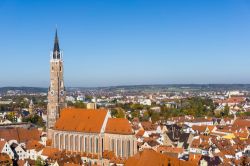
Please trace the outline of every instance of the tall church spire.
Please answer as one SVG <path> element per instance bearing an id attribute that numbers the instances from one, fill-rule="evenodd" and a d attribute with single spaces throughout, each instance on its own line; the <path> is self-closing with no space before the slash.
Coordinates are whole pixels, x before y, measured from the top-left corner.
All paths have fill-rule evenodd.
<path id="1" fill-rule="evenodd" d="M 56 28 L 55 37 L 54 44 L 53 55 L 53 59 L 60 59 L 60 54 L 59 41 L 57 33 L 57 29 Z"/>
<path id="2" fill-rule="evenodd" d="M 47 119 L 47 125 L 48 129 L 53 128 L 56 121 L 60 116 L 60 112 L 62 108 L 66 107 L 65 99 L 66 97 L 65 89 L 64 85 L 63 72 L 64 68 L 63 67 L 62 53 L 59 47 L 59 42 L 57 33 L 56 29 L 54 43 L 53 55 L 51 60 L 50 61 L 50 86 L 48 92 L 48 101 L 47 112 L 48 110 Z"/>

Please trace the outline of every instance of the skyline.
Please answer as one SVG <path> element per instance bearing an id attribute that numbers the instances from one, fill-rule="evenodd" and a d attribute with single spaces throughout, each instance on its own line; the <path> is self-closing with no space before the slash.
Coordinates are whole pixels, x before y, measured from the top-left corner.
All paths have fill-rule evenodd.
<path id="1" fill-rule="evenodd" d="M 63 1 L 51 1 L 36 2 L 28 0 L 24 1 L 0 1 L 0 18 L 2 25 L 0 29 L 0 55 L 2 59 L 0 70 L 1 79 L 0 86 L 32 86 L 47 87 L 49 83 L 49 59 L 53 46 L 55 29 L 57 23 L 60 46 L 64 53 L 65 75 L 64 79 L 66 87 L 89 87 L 156 84 L 217 84 L 250 83 L 250 78 L 246 77 L 250 74 L 250 51 L 249 47 L 250 43 L 250 2 L 244 1 L 219 1 L 200 2 L 194 0 L 189 2 L 181 1 L 170 2 L 160 1 L 155 2 L 151 1 L 94 1 L 75 2 Z M 54 10 L 55 6 L 61 10 Z"/>

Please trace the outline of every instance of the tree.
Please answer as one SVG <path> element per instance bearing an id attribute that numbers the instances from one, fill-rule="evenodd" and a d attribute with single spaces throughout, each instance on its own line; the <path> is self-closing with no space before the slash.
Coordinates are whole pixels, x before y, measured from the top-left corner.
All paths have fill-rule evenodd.
<path id="1" fill-rule="evenodd" d="M 111 109 L 111 115 L 112 117 L 121 118 L 125 118 L 125 111 L 121 108 L 114 108 L 116 109 Z"/>
<path id="2" fill-rule="evenodd" d="M 225 115 L 223 116 L 228 116 L 229 114 L 229 106 L 227 104 L 224 108 L 223 114 Z"/>
<path id="3" fill-rule="evenodd" d="M 6 119 L 12 122 L 16 121 L 15 120 L 14 116 L 15 118 L 15 113 L 13 112 L 11 112 L 6 115 Z"/>
<path id="4" fill-rule="evenodd" d="M 86 104 L 81 101 L 78 101 L 73 105 L 77 108 L 86 108 Z"/>
<path id="5" fill-rule="evenodd" d="M 137 118 L 135 117 L 139 118 L 140 116 L 140 112 L 137 110 L 133 111 L 132 110 L 131 116 L 132 114 L 132 118 Z"/>
<path id="6" fill-rule="evenodd" d="M 44 166 L 45 164 L 45 163 L 39 156 L 35 162 L 35 166 Z"/>
<path id="7" fill-rule="evenodd" d="M 45 126 L 43 121 L 42 117 L 41 117 L 36 114 L 32 115 L 31 115 L 27 117 L 23 118 L 23 122 L 29 122 L 34 124 L 40 127 L 44 127 Z"/>

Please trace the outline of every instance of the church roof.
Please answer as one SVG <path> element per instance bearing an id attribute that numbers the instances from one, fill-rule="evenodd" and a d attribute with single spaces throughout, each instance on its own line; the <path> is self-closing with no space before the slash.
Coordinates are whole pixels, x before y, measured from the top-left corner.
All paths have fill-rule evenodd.
<path id="1" fill-rule="evenodd" d="M 93 133 L 100 133 L 100 132 L 106 116 L 108 112 L 106 109 L 101 109 L 97 110 L 87 109 L 67 108 L 66 108 L 62 110 L 61 113 L 60 117 L 55 124 L 55 130 L 72 131 L 84 132 Z"/>
<path id="2" fill-rule="evenodd" d="M 105 133 L 118 134 L 133 134 L 132 128 L 131 125 L 127 119 L 121 118 L 110 118 L 109 117 L 108 122 L 106 126 Z"/>
<path id="3" fill-rule="evenodd" d="M 59 41 L 57 33 L 57 29 L 55 33 L 54 47 L 53 51 L 56 52 L 54 51 L 58 51 L 59 53 L 60 50 L 59 45 Z"/>
<path id="4" fill-rule="evenodd" d="M 54 42 L 53 55 L 53 59 L 60 59 L 60 52 L 59 41 L 57 33 L 57 29 L 56 29 Z"/>

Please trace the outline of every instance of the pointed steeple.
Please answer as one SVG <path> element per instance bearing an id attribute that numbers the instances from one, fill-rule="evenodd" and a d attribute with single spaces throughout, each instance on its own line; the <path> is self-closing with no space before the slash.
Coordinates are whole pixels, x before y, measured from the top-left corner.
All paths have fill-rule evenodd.
<path id="1" fill-rule="evenodd" d="M 57 29 L 56 28 L 55 37 L 54 44 L 53 55 L 53 59 L 60 59 L 60 54 L 59 41 L 57 33 Z"/>

